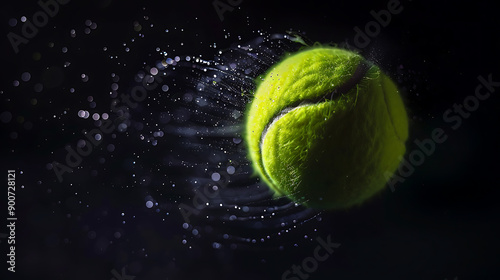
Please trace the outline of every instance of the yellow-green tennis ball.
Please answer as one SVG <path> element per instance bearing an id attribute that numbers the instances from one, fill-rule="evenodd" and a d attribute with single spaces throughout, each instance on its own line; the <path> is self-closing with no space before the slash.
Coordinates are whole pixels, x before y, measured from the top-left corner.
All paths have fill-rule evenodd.
<path id="1" fill-rule="evenodd" d="M 255 95 L 246 112 L 246 128 L 245 135 L 249 156 L 256 172 L 278 196 L 284 195 L 296 202 L 313 208 L 328 209 L 348 208 L 362 203 L 384 188 L 387 182 L 387 171 L 390 175 L 396 170 L 405 151 L 405 142 L 408 137 L 408 119 L 404 104 L 396 86 L 379 68 L 354 52 L 332 47 L 316 47 L 290 55 L 274 66 L 262 77 L 258 77 Z"/>

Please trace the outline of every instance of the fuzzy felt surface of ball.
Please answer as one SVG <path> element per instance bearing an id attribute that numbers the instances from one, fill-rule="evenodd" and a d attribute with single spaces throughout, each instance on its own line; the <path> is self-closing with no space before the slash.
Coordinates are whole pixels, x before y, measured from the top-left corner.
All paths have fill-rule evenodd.
<path id="1" fill-rule="evenodd" d="M 338 48 L 321 46 L 310 48 L 287 56 L 256 80 L 257 86 L 253 99 L 249 104 L 246 113 L 245 139 L 249 156 L 256 174 L 273 190 L 276 196 L 286 196 L 295 202 L 319 209 L 343 209 L 362 204 L 384 188 L 388 180 L 387 176 L 396 170 L 406 150 L 405 143 L 408 137 L 408 118 L 402 97 L 393 81 L 376 66 L 354 52 Z"/>

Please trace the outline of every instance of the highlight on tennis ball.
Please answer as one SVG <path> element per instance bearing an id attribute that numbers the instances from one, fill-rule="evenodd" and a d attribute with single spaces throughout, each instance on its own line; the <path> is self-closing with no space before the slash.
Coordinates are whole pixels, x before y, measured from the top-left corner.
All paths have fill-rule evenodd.
<path id="1" fill-rule="evenodd" d="M 355 52 L 333 47 L 322 46 L 309 48 L 287 56 L 256 80 L 257 86 L 252 102 L 248 105 L 246 116 L 245 138 L 249 156 L 256 174 L 273 190 L 276 196 L 287 196 L 294 202 L 317 209 L 344 209 L 361 204 L 383 189 L 388 181 L 387 172 L 394 174 L 406 150 L 405 143 L 408 137 L 408 119 L 403 100 L 394 82 L 376 66 Z"/>

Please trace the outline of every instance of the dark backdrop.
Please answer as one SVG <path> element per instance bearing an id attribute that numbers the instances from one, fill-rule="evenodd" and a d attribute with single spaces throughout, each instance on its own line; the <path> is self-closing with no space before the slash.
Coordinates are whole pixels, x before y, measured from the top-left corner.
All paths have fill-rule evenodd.
<path id="1" fill-rule="evenodd" d="M 8 250 L 5 226 L 1 230 L 2 279 L 119 279 L 118 275 L 133 275 L 137 279 L 281 279 L 284 272 L 313 254 L 318 237 L 342 244 L 306 278 L 309 279 L 499 279 L 498 174 L 498 85 L 489 97 L 472 104 L 479 76 L 500 82 L 498 24 L 496 7 L 487 1 L 440 3 L 435 1 L 401 0 L 398 13 L 372 34 L 365 47 L 356 41 L 356 27 L 362 30 L 374 20 L 373 12 L 378 13 L 393 1 L 189 1 L 73 1 L 59 5 L 59 11 L 15 52 L 7 37 L 10 32 L 22 34 L 22 15 L 30 20 L 41 8 L 34 0 L 2 3 L 0 25 L 2 29 L 1 128 L 2 174 L 13 168 L 17 173 L 16 206 L 16 273 L 8 272 L 5 260 Z M 413 140 L 429 139 L 436 128 L 444 129 L 447 137 L 404 182 L 397 183 L 393 193 L 388 189 L 364 206 L 346 211 L 320 214 L 310 222 L 298 223 L 296 228 L 272 238 L 264 245 L 232 246 L 206 234 L 198 237 L 183 226 L 184 221 L 174 202 L 157 212 L 145 206 L 148 195 L 171 194 L 156 187 L 153 192 L 133 173 L 149 173 L 159 181 L 182 188 L 192 173 L 187 164 L 158 160 L 152 152 L 144 155 L 142 169 L 135 166 L 136 152 L 151 149 L 139 139 L 140 133 L 118 137 L 87 158 L 84 164 L 58 182 L 50 163 L 64 160 L 66 144 L 74 145 L 81 138 L 81 130 L 93 128 L 76 113 L 81 109 L 91 111 L 89 96 L 100 106 L 109 107 L 110 73 L 120 76 L 120 87 L 132 87 L 137 70 L 161 57 L 156 48 L 174 55 L 213 58 L 219 50 L 249 41 L 261 34 L 284 33 L 288 31 L 303 35 L 310 42 L 356 47 L 366 57 L 375 62 L 399 83 L 412 121 L 408 152 L 418 149 Z M 465 101 L 477 107 L 450 122 L 443 117 L 444 112 Z M 183 156 L 176 143 L 182 142 L 174 135 L 160 147 L 167 153 Z M 5 190 L 2 194 L 2 216 L 8 211 Z M 165 108 L 176 111 L 175 93 Z M 219 16 L 213 3 L 228 9 Z M 248 237 L 260 239 L 259 231 L 252 231 Z M 89 75 L 89 81 L 82 83 L 82 74 Z M 30 79 L 23 81 L 24 72 L 30 73 Z M 38 80 L 44 88 L 37 92 Z M 77 37 L 70 37 L 73 28 Z"/>

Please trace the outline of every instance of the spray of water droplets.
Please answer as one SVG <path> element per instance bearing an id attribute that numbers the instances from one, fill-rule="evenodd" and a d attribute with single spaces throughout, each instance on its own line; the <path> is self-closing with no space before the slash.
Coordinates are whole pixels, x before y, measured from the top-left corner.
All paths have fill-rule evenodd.
<path id="1" fill-rule="evenodd" d="M 120 120 L 118 128 L 130 134 L 137 134 L 139 140 L 153 147 L 142 154 L 154 153 L 155 162 L 149 161 L 148 166 L 159 167 L 153 172 L 143 169 L 144 174 L 137 174 L 140 184 L 148 185 L 144 192 L 146 208 L 156 209 L 157 213 L 179 211 L 184 221 L 181 225 L 186 232 L 182 243 L 187 244 L 201 237 L 205 237 L 212 242 L 215 249 L 225 246 L 232 247 L 278 246 L 269 241 L 311 220 L 321 220 L 318 212 L 296 204 L 285 198 L 274 198 L 271 190 L 253 174 L 242 135 L 245 117 L 244 113 L 255 89 L 255 79 L 283 57 L 284 53 L 297 51 L 304 44 L 299 37 L 283 34 L 259 36 L 246 44 L 238 44 L 217 53 L 214 58 L 209 60 L 188 56 L 170 56 L 156 62 L 154 67 L 149 68 L 149 73 L 139 72 L 136 82 L 143 83 L 145 78 L 147 83 L 160 82 L 159 90 L 148 94 L 156 102 L 147 102 L 149 106 L 118 113 L 116 118 Z"/>

